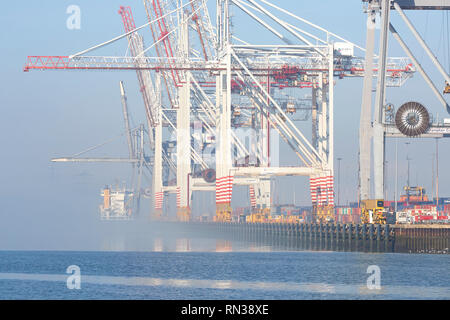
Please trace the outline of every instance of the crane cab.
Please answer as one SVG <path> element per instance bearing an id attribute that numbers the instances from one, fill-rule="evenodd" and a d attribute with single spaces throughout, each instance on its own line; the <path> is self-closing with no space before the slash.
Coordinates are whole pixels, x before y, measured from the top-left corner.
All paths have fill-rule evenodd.
<path id="1" fill-rule="evenodd" d="M 385 208 L 383 199 L 377 199 L 373 200 L 361 200 L 361 223 L 380 224 L 386 224 L 386 216 L 387 216 Z"/>
<path id="2" fill-rule="evenodd" d="M 450 94 L 450 85 L 447 81 L 446 84 L 446 85 L 443 92 L 445 94 Z"/>
<path id="3" fill-rule="evenodd" d="M 295 110 L 295 106 L 293 102 L 288 102 L 286 105 L 286 112 L 290 113 L 291 114 L 295 113 L 296 109 Z"/>

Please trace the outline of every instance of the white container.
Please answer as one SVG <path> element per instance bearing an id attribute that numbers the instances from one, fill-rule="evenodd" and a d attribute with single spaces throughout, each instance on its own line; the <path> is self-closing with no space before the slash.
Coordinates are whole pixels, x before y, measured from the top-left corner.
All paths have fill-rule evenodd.
<path id="1" fill-rule="evenodd" d="M 352 57 L 354 56 L 354 48 L 353 44 L 348 43 L 344 42 L 338 42 L 334 43 L 334 50 L 338 52 L 343 56 L 347 56 Z"/>

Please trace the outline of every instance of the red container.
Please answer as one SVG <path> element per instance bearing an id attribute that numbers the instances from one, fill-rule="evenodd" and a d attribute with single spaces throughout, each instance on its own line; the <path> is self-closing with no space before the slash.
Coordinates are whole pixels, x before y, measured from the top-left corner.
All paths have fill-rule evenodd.
<path id="1" fill-rule="evenodd" d="M 423 215 L 421 216 L 417 216 L 418 220 L 421 221 L 433 220 L 434 217 L 431 215 Z"/>

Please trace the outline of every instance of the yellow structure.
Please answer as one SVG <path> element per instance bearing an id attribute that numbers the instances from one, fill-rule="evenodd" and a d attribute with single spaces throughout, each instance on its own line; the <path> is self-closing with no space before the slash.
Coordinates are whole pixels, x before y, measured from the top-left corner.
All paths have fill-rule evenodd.
<path id="1" fill-rule="evenodd" d="M 182 208 L 178 208 L 177 211 L 177 217 L 178 221 L 185 222 L 186 222 L 190 221 L 191 217 L 191 209 L 188 207 L 184 207 Z"/>
<path id="2" fill-rule="evenodd" d="M 223 203 L 219 204 L 216 204 L 216 216 L 214 217 L 214 221 L 217 222 L 231 222 L 232 220 L 232 215 L 231 217 L 232 211 L 232 209 L 230 204 L 228 203 Z"/>
<path id="3" fill-rule="evenodd" d="M 283 217 L 283 221 L 281 222 L 286 223 L 300 223 L 301 218 L 302 220 L 301 216 L 295 215 L 289 215 L 291 216 L 287 216 Z"/>
<path id="4" fill-rule="evenodd" d="M 333 222 L 335 218 L 334 210 L 335 210 L 333 205 L 326 205 L 320 206 L 314 205 L 313 208 L 313 216 L 314 216 L 317 223 L 324 223 Z"/>
<path id="5" fill-rule="evenodd" d="M 410 202 L 414 202 L 429 201 L 424 188 L 420 186 L 415 186 L 413 187 L 409 186 L 405 186 L 404 189 L 406 194 L 400 196 L 400 202 L 406 202 L 404 201 Z"/>
<path id="6" fill-rule="evenodd" d="M 274 217 L 270 216 L 269 215 L 267 222 L 270 223 L 300 223 L 300 221 L 301 217 L 297 215 L 293 215 L 285 216 L 282 215 Z"/>
<path id="7" fill-rule="evenodd" d="M 270 208 L 267 208 L 263 209 L 257 209 L 246 218 L 246 222 L 255 223 L 264 223 L 268 221 L 269 218 L 270 220 Z"/>
<path id="8" fill-rule="evenodd" d="M 384 203 L 383 199 L 378 199 L 374 200 L 361 200 L 361 222 L 363 223 L 382 224 L 386 224 L 386 212 L 384 207 Z"/>

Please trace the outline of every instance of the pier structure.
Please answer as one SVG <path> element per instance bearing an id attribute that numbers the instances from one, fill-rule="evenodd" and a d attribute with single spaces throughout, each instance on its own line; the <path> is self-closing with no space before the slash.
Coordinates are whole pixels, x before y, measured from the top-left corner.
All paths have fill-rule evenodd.
<path id="1" fill-rule="evenodd" d="M 450 254 L 450 225 L 415 225 L 363 224 L 297 223 L 246 223 L 214 222 L 206 223 L 192 222 L 180 226 L 180 230 L 194 232 L 195 236 L 222 238 L 227 240 L 248 242 L 261 246 L 267 246 L 277 249 L 283 249 L 325 251 L 375 252 L 418 253 Z"/>

